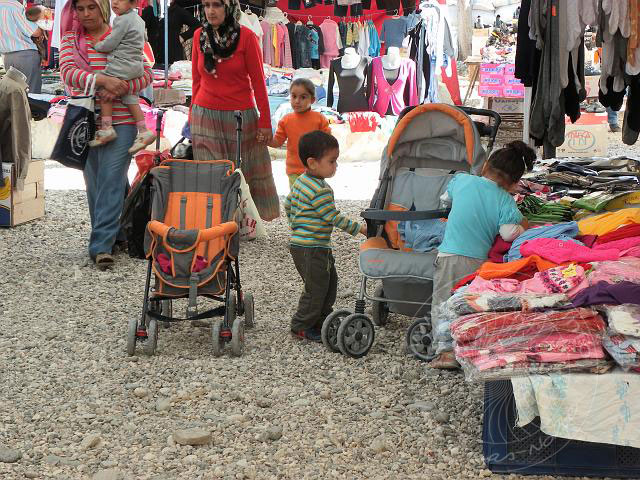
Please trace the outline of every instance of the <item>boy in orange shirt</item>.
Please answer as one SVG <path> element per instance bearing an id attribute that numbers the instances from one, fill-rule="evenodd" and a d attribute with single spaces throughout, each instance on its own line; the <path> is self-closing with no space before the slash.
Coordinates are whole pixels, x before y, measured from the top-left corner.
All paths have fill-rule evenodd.
<path id="1" fill-rule="evenodd" d="M 290 88 L 290 102 L 294 113 L 287 114 L 280 120 L 275 135 L 268 145 L 272 147 L 280 147 L 287 140 L 286 172 L 288 176 L 290 189 L 299 176 L 305 172 L 305 167 L 300 159 L 298 152 L 298 144 L 301 137 L 305 134 L 316 130 L 320 130 L 326 133 L 331 133 L 327 119 L 320 113 L 311 110 L 311 106 L 315 101 L 315 86 L 309 79 L 299 78 L 292 81 Z"/>

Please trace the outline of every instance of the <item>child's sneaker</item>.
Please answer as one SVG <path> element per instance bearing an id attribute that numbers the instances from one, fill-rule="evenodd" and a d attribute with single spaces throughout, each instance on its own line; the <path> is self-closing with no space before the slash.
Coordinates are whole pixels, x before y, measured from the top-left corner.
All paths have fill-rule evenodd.
<path id="1" fill-rule="evenodd" d="M 152 143 L 156 138 L 156 134 L 150 130 L 146 130 L 146 131 L 138 133 L 133 145 L 128 151 L 132 154 L 134 154 L 143 149 Z"/>
<path id="2" fill-rule="evenodd" d="M 89 142 L 89 147 L 95 147 L 104 145 L 112 141 L 117 138 L 117 133 L 113 127 L 109 127 L 105 129 L 101 129 L 97 130 L 94 139 Z"/>
<path id="3" fill-rule="evenodd" d="M 292 331 L 291 334 L 301 339 L 305 339 L 314 342 L 318 343 L 322 343 L 321 335 L 318 330 L 312 328 L 312 329 L 303 330 L 299 331 Z"/>

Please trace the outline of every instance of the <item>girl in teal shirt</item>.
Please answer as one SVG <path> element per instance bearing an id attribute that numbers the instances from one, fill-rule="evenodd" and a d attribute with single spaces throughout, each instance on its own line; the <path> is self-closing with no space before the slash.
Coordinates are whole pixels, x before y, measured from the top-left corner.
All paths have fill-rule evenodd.
<path id="1" fill-rule="evenodd" d="M 487 259 L 489 251 L 498 233 L 506 241 L 512 241 L 528 227 L 527 223 L 518 209 L 515 201 L 509 192 L 513 191 L 523 174 L 532 168 L 536 153 L 522 141 L 514 141 L 493 153 L 483 167 L 481 177 L 464 173 L 456 175 L 448 184 L 447 191 L 443 198 L 444 202 L 452 202 L 452 208 L 449 215 L 444 236 L 436 261 L 431 314 L 434 345 L 439 356 L 430 363 L 433 368 L 455 368 L 459 366 L 455 359 L 448 325 L 444 323 L 438 312 L 440 305 L 450 297 L 453 286 L 461 279 L 476 271 Z"/>

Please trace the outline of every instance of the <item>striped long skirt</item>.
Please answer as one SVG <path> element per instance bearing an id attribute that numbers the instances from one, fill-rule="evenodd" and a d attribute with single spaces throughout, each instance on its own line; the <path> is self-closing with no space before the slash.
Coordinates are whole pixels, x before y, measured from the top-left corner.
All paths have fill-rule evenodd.
<path id="1" fill-rule="evenodd" d="M 271 160 L 266 145 L 258 143 L 256 139 L 258 128 L 258 115 L 255 109 L 242 110 L 243 120 L 241 151 L 241 169 L 248 185 L 250 192 L 261 218 L 267 222 L 279 217 L 279 201 L 272 173 Z M 227 159 L 236 161 L 236 121 L 233 111 L 214 110 L 194 105 L 191 112 L 191 129 L 194 160 L 212 160 Z"/>

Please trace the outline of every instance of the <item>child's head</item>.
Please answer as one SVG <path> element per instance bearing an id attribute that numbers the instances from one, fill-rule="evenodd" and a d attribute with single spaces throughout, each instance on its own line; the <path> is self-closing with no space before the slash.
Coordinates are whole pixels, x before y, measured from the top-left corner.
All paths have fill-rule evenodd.
<path id="1" fill-rule="evenodd" d="M 136 7 L 137 0 L 111 0 L 111 7 L 113 11 L 116 15 L 121 15 Z"/>
<path id="2" fill-rule="evenodd" d="M 304 78 L 298 78 L 293 80 L 290 86 L 290 103 L 295 113 L 303 113 L 307 111 L 311 108 L 311 104 L 315 102 L 315 86 L 311 80 Z"/>
<path id="3" fill-rule="evenodd" d="M 335 175 L 337 167 L 337 159 L 339 155 L 339 144 L 335 137 L 320 130 L 316 130 L 303 135 L 300 139 L 298 147 L 299 157 L 309 173 L 320 178 L 330 178 Z"/>
<path id="4" fill-rule="evenodd" d="M 28 8 L 25 10 L 25 14 L 27 19 L 32 22 L 36 22 L 40 20 L 44 15 L 44 7 L 37 5 L 36 6 L 32 6 Z"/>
<path id="5" fill-rule="evenodd" d="M 521 141 L 514 141 L 509 143 L 504 147 L 493 152 L 483 167 L 482 176 L 491 177 L 505 190 L 511 190 L 518 182 L 524 173 L 532 169 L 536 155 L 533 149 Z"/>

